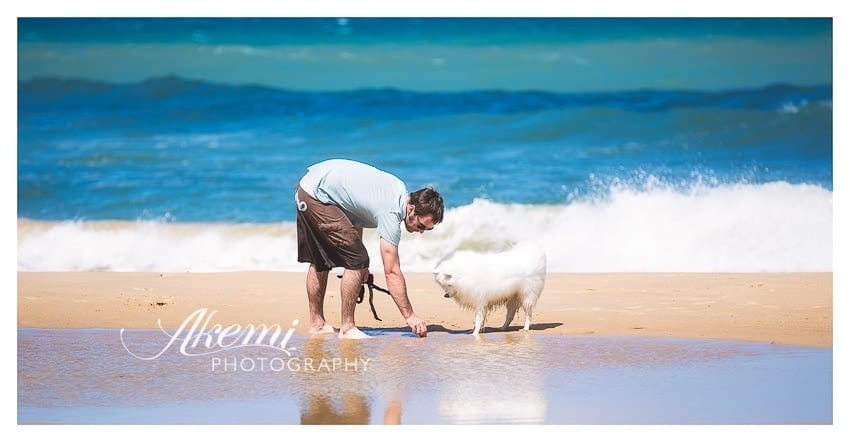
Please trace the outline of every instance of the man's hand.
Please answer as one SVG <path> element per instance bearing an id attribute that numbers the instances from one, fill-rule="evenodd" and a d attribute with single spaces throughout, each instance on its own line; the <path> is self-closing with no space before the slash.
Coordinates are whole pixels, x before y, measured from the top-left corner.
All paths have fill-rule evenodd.
<path id="1" fill-rule="evenodd" d="M 420 337 L 424 337 L 427 336 L 427 327 L 425 321 L 420 318 L 414 314 L 412 314 L 405 320 L 412 331 Z"/>

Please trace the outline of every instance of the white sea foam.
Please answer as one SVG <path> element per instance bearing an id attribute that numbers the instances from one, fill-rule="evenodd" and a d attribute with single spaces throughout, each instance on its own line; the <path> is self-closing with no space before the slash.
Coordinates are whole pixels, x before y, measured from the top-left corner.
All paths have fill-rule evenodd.
<path id="1" fill-rule="evenodd" d="M 246 270 L 299 270 L 305 268 L 295 260 L 296 240 L 294 224 L 273 224 L 261 225 L 239 224 L 183 224 L 164 222 L 81 221 L 51 222 L 18 220 L 18 269 L 22 271 L 85 271 L 89 270 L 134 271 L 204 272 Z"/>
<path id="2" fill-rule="evenodd" d="M 574 272 L 621 272 L 689 271 L 704 272 L 802 271 L 832 271 L 832 192 L 819 186 L 776 182 L 764 184 L 695 185 L 683 190 L 666 186 L 612 187 L 603 199 L 577 199 L 563 205 L 500 204 L 479 199 L 468 205 L 447 210 L 443 223 L 427 234 L 404 234 L 400 249 L 403 271 L 430 271 L 441 257 L 456 249 L 497 250 L 511 242 L 530 239 L 545 244 L 549 271 Z M 18 220 L 18 269 L 22 271 L 76 271 L 81 270 L 199 272 L 252 270 L 303 271 L 306 265 L 296 262 L 295 224 L 291 222 L 276 224 L 188 224 L 149 222 L 50 222 Z M 382 270 L 374 229 L 367 229 L 364 240 L 371 256 L 373 272 Z"/>

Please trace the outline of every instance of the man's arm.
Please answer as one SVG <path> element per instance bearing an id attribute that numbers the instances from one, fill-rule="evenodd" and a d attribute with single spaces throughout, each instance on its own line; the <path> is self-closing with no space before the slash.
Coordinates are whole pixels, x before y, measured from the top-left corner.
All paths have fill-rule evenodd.
<path id="1" fill-rule="evenodd" d="M 405 279 L 401 271 L 397 247 L 383 238 L 380 238 L 380 248 L 387 284 L 387 288 L 390 293 L 400 312 L 407 322 L 413 332 L 421 336 L 427 335 L 427 329 L 425 321 L 419 318 L 415 315 L 407 294 Z"/>

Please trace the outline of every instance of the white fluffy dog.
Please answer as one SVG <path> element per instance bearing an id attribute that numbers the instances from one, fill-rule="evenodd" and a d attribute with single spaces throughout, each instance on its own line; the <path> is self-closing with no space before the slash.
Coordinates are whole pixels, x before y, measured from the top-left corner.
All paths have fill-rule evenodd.
<path id="1" fill-rule="evenodd" d="M 512 321 L 518 309 L 522 307 L 526 315 L 524 330 L 528 331 L 531 325 L 532 311 L 543 290 L 546 273 L 546 258 L 544 250 L 538 244 L 531 242 L 522 242 L 503 252 L 490 253 L 462 250 L 456 251 L 438 263 L 434 271 L 435 280 L 445 290 L 446 296 L 455 300 L 460 306 L 475 311 L 473 335 L 478 335 L 489 312 L 495 308 L 504 305 L 507 309 L 506 319 L 502 329 L 506 330 Z"/>

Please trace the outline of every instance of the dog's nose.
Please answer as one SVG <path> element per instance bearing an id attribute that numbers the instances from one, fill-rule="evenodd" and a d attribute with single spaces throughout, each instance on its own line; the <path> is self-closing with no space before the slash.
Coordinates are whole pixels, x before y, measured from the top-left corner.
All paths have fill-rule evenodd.
<path id="1" fill-rule="evenodd" d="M 444 292 L 444 298 L 450 298 L 451 296 L 450 294 L 446 292 L 445 294 Z"/>

